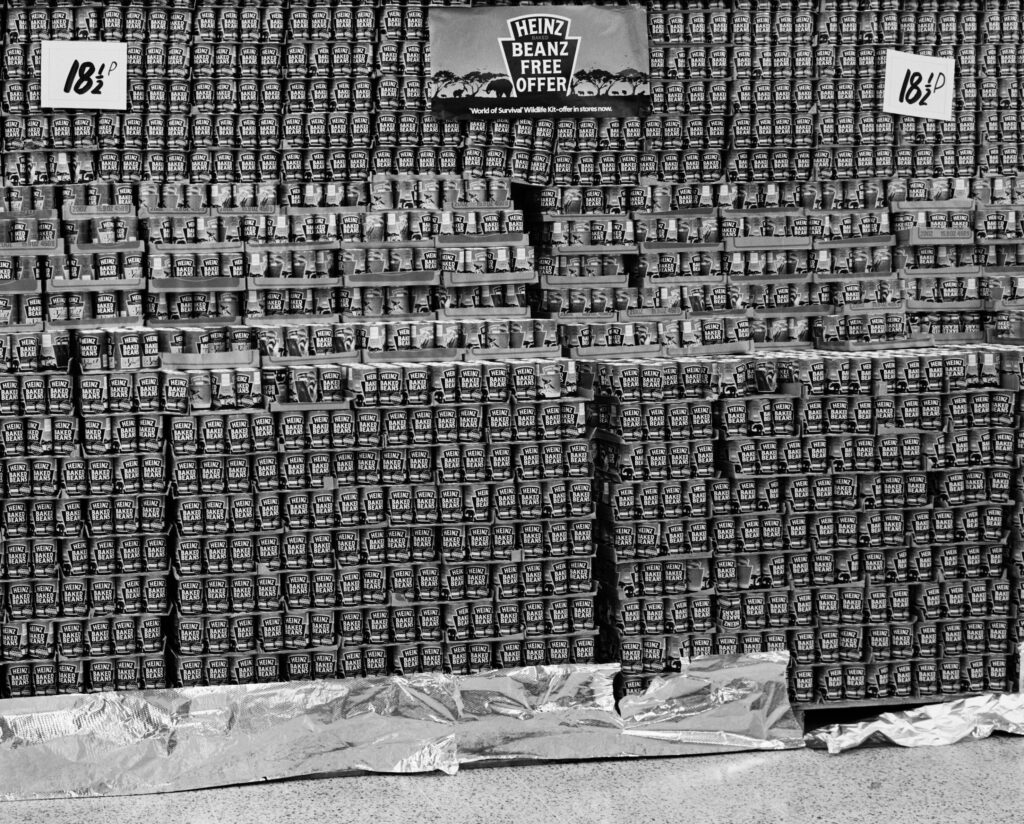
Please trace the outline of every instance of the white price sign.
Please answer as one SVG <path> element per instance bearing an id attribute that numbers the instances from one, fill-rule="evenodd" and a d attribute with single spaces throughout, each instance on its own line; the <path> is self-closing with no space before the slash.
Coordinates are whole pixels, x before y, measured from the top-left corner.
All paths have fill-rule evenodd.
<path id="1" fill-rule="evenodd" d="M 43 41 L 41 57 L 41 102 L 43 107 L 78 109 L 126 110 L 128 70 L 127 44 L 122 42 L 70 41 Z"/>
<path id="2" fill-rule="evenodd" d="M 883 111 L 891 113 L 916 117 L 948 121 L 953 119 L 953 98 L 955 83 L 955 59 L 919 55 L 887 49 Z"/>

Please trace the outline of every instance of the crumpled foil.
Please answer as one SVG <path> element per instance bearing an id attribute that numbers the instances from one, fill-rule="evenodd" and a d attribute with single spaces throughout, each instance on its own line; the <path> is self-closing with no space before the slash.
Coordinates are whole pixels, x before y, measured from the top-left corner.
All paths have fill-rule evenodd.
<path id="1" fill-rule="evenodd" d="M 804 736 L 807 746 L 837 754 L 860 746 L 893 745 L 908 747 L 941 746 L 967 740 L 986 738 L 996 732 L 1024 735 L 1024 667 L 1018 667 L 1017 692 L 1012 694 L 985 693 L 897 712 L 888 712 L 855 723 L 827 725 L 810 731 Z M 1019 663 L 1024 652 L 1024 643 L 1017 645 L 1016 656 Z"/>
<path id="2" fill-rule="evenodd" d="M 806 745 L 836 754 L 865 745 L 893 744 L 905 747 L 920 747 L 952 744 L 965 740 L 986 738 L 996 732 L 1024 735 L 1024 695 L 985 693 L 944 703 L 934 704 L 899 712 L 888 712 L 871 719 L 855 723 L 828 725 L 808 732 L 805 737 Z"/>
<path id="3" fill-rule="evenodd" d="M 618 664 L 550 666 L 493 671 L 472 676 L 425 674 L 397 677 L 13 699 L 0 702 L 0 797 L 4 800 L 168 792 L 346 772 L 415 773 L 438 771 L 454 775 L 460 765 L 685 754 L 804 746 L 786 695 L 786 653 L 708 658 L 688 665 L 682 672 L 657 678 L 645 695 L 624 698 L 617 713 L 612 688 Z"/>

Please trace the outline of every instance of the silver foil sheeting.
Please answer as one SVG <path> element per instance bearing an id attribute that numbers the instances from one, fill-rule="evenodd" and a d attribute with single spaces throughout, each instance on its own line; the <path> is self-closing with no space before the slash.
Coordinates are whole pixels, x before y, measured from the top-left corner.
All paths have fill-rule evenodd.
<path id="1" fill-rule="evenodd" d="M 828 725 L 809 731 L 805 736 L 806 746 L 836 754 L 862 746 L 893 745 L 908 747 L 941 746 L 968 740 L 986 738 L 996 732 L 1024 735 L 1024 667 L 1018 667 L 1017 692 L 1010 694 L 985 693 L 901 711 L 886 712 L 872 718 L 853 723 Z M 1024 642 L 1017 645 L 1016 656 L 1019 663 L 1024 652 Z"/>
<path id="2" fill-rule="evenodd" d="M 787 701 L 786 652 L 704 659 L 687 665 L 682 672 L 657 678 L 644 695 L 624 698 L 617 713 L 612 690 L 618 664 L 553 666 L 494 671 L 471 676 L 429 675 L 13 699 L 0 702 L 0 797 L 5 800 L 170 792 L 308 776 L 354 772 L 399 773 L 456 772 L 461 765 L 693 754 L 754 749 L 780 749 L 804 747 L 798 722 Z"/>
<path id="3" fill-rule="evenodd" d="M 823 749 L 835 754 L 866 745 L 892 744 L 907 747 L 918 747 L 948 745 L 965 740 L 986 738 L 996 732 L 1024 735 L 1024 695 L 1018 693 L 1008 694 L 983 693 L 978 695 L 897 712 L 885 712 L 874 718 L 854 723 L 829 725 L 812 730 L 806 734 L 805 741 L 809 747 Z"/>

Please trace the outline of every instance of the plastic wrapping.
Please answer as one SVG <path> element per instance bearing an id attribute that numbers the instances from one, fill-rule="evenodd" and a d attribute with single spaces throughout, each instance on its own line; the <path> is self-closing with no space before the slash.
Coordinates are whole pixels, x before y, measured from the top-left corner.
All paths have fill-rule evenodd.
<path id="1" fill-rule="evenodd" d="M 496 671 L 461 678 L 435 673 L 400 677 L 82 695 L 10 700 L 0 705 L 0 771 L 5 777 L 0 797 L 8 799 L 134 794 L 188 790 L 295 777 L 352 772 L 411 773 L 439 771 L 453 775 L 461 764 L 688 754 L 750 749 L 803 747 L 799 726 L 786 698 L 786 653 L 710 659 L 693 663 L 682 672 L 656 679 L 645 695 L 623 699 L 621 717 L 614 707 L 613 681 L 619 665 L 555 666 Z"/>

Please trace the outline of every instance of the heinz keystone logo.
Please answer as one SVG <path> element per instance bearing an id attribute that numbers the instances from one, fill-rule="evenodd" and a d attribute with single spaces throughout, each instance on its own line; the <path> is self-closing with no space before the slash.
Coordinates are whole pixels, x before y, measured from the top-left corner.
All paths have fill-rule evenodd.
<path id="1" fill-rule="evenodd" d="M 531 14 L 508 20 L 510 38 L 499 38 L 511 82 L 496 90 L 499 97 L 544 94 L 569 95 L 582 38 L 568 36 L 572 20 L 567 17 L 549 14 Z"/>

